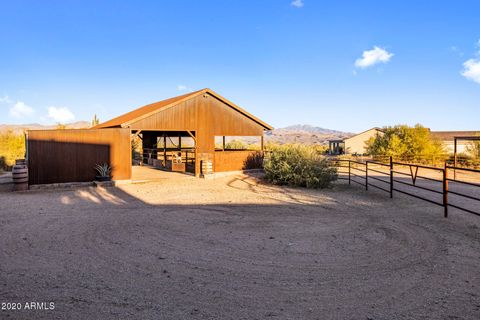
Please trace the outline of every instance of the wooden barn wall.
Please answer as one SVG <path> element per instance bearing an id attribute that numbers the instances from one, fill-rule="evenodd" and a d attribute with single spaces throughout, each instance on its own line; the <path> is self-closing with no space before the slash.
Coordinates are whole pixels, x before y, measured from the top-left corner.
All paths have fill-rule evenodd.
<path id="1" fill-rule="evenodd" d="M 256 122 L 234 109 L 220 100 L 210 95 L 208 99 L 209 107 L 209 113 L 210 117 L 209 121 L 212 127 L 213 134 L 217 136 L 262 136 L 264 128 Z"/>
<path id="2" fill-rule="evenodd" d="M 114 180 L 131 179 L 131 162 L 130 129 L 114 129 L 42 130 L 28 131 L 27 149 L 29 177 L 29 184 L 40 184 L 93 181 L 97 172 L 93 168 L 96 164 L 109 163 L 113 168 L 112 176 Z"/>
<path id="3" fill-rule="evenodd" d="M 229 136 L 258 136 L 263 134 L 263 127 L 215 97 L 208 94 L 198 96 L 162 111 L 153 114 L 130 124 L 131 129 L 146 130 L 166 130 L 183 131 L 187 130 L 194 131 L 200 129 L 206 129 L 207 132 L 218 136 L 222 135 Z"/>
<path id="4" fill-rule="evenodd" d="M 237 171 L 246 169 L 246 162 L 249 156 L 255 153 L 257 151 L 216 151 L 214 154 L 214 163 L 213 168 L 214 172 Z"/>
<path id="5" fill-rule="evenodd" d="M 198 99 L 191 99 L 160 112 L 155 113 L 149 116 L 135 122 L 130 125 L 131 129 L 148 130 L 171 130 L 176 131 L 195 130 L 197 122 Z"/>

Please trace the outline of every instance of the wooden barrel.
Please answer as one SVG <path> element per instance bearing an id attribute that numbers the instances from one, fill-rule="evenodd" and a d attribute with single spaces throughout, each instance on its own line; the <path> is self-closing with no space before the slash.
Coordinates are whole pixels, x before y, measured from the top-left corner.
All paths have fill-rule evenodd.
<path id="1" fill-rule="evenodd" d="M 16 165 L 26 165 L 26 160 L 24 159 L 16 159 L 15 162 Z"/>
<path id="2" fill-rule="evenodd" d="M 12 171 L 12 176 L 14 184 L 14 191 L 21 191 L 28 190 L 28 169 L 26 165 L 14 165 Z"/>

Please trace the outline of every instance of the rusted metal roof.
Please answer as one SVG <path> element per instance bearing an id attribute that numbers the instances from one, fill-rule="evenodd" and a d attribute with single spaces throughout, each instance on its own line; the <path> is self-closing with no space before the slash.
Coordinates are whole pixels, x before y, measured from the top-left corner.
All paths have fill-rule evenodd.
<path id="1" fill-rule="evenodd" d="M 227 104 L 245 116 L 253 120 L 262 126 L 267 130 L 273 130 L 271 126 L 257 118 L 235 104 L 210 89 L 206 88 L 201 90 L 200 90 L 150 104 L 144 106 L 124 114 L 98 125 L 93 128 L 95 129 L 117 127 L 128 127 L 130 123 L 134 122 L 155 113 L 174 106 L 182 102 L 190 99 L 199 95 L 207 93 L 213 96 Z"/>
<path id="2" fill-rule="evenodd" d="M 453 141 L 455 137 L 471 137 L 478 136 L 480 135 L 480 131 L 431 131 L 430 133 L 432 137 L 442 141 Z"/>

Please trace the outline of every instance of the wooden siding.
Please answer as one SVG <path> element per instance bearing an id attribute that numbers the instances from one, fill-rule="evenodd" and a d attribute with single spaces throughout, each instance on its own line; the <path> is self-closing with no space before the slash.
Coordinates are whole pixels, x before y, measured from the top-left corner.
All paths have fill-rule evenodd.
<path id="1" fill-rule="evenodd" d="M 131 179 L 131 160 L 130 129 L 89 129 L 67 130 L 36 130 L 28 131 L 27 138 L 27 149 L 29 176 L 29 184 L 38 184 L 93 181 L 97 172 L 93 169 L 95 164 L 108 163 L 113 167 L 112 175 L 114 180 Z"/>
<path id="2" fill-rule="evenodd" d="M 259 136 L 263 135 L 264 128 L 254 121 L 213 96 L 208 96 L 209 114 L 209 123 L 211 123 L 213 135 L 220 136 Z"/>
<path id="3" fill-rule="evenodd" d="M 131 129 L 146 130 L 170 130 L 177 131 L 194 130 L 197 124 L 196 112 L 198 107 L 198 99 L 194 98 L 180 103 L 174 106 L 153 114 L 149 116 L 132 123 L 130 126 Z"/>
<path id="4" fill-rule="evenodd" d="M 239 151 L 216 151 L 214 154 L 214 161 L 213 165 L 214 169 L 214 172 L 237 171 L 246 169 L 246 162 L 248 157 L 258 151 L 243 151 L 237 150 Z"/>
<path id="5" fill-rule="evenodd" d="M 237 136 L 259 136 L 263 134 L 264 128 L 259 124 L 212 95 L 206 94 L 198 96 L 148 116 L 130 124 L 130 128 L 134 130 L 166 130 L 183 131 L 187 130 L 194 131 L 200 127 L 202 127 L 214 135 Z"/>

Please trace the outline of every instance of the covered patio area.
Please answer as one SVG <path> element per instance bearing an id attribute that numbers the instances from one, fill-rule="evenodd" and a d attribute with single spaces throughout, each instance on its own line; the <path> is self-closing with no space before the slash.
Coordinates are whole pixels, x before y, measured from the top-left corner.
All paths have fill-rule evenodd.
<path id="1" fill-rule="evenodd" d="M 136 159 L 140 165 L 150 165 L 160 170 L 195 174 L 195 137 L 194 132 L 188 131 L 184 131 L 136 130 L 133 131 L 134 139 L 138 138 L 140 143 L 136 145 L 135 155 Z"/>

